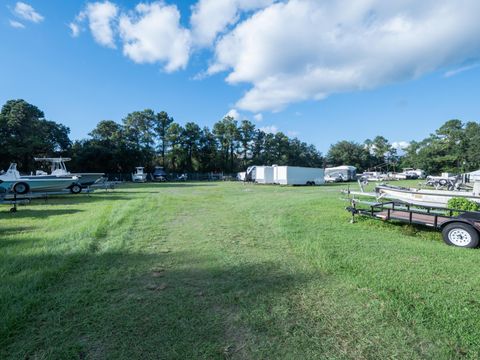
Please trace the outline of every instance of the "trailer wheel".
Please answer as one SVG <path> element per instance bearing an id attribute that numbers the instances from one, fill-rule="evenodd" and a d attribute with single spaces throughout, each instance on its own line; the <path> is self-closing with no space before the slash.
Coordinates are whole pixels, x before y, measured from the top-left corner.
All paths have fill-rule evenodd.
<path id="1" fill-rule="evenodd" d="M 28 184 L 23 182 L 19 182 L 19 183 L 14 184 L 13 189 L 12 189 L 14 193 L 21 195 L 26 194 L 29 190 L 29 186 Z"/>
<path id="2" fill-rule="evenodd" d="M 73 194 L 77 194 L 81 193 L 82 189 L 81 185 L 77 184 L 72 184 L 70 188 L 70 192 Z"/>
<path id="3" fill-rule="evenodd" d="M 443 238 L 445 242 L 449 245 L 460 247 L 471 248 L 476 248 L 479 244 L 479 235 L 477 231 L 470 225 L 463 223 L 458 222 L 446 225 L 442 231 Z"/>

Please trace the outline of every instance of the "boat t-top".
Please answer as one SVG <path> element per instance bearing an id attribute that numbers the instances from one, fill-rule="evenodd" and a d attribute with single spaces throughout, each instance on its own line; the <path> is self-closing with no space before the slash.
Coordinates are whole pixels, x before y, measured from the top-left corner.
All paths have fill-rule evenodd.
<path id="1" fill-rule="evenodd" d="M 87 187 L 94 184 L 97 181 L 104 176 L 104 173 L 70 173 L 66 167 L 65 162 L 71 161 L 71 158 L 61 158 L 63 157 L 55 158 L 48 158 L 44 157 L 42 158 L 34 158 L 35 161 L 44 162 L 50 163 L 50 175 L 65 176 L 63 175 L 72 176 L 76 176 L 79 178 L 78 183 L 83 187 Z M 36 175 L 48 175 L 43 171 L 36 171 Z"/>

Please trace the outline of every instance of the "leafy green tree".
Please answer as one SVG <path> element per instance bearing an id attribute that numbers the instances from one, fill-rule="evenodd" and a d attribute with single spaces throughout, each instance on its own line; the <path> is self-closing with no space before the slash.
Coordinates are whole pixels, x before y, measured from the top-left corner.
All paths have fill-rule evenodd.
<path id="1" fill-rule="evenodd" d="M 127 141 L 129 149 L 136 154 L 140 154 L 137 160 L 138 164 L 137 166 L 141 166 L 152 167 L 155 156 L 155 151 L 154 147 L 155 143 L 155 124 L 156 116 L 152 109 L 147 109 L 142 111 L 136 111 L 129 114 L 123 120 L 124 134 Z"/>
<path id="2" fill-rule="evenodd" d="M 224 164 L 224 168 L 229 172 L 235 171 L 235 164 L 234 166 L 236 149 L 238 148 L 240 137 L 240 132 L 238 128 L 238 123 L 232 116 L 227 116 L 220 121 L 214 124 L 213 132 L 217 138 L 221 148 L 221 153 L 223 154 Z"/>
<path id="3" fill-rule="evenodd" d="M 242 120 L 240 124 L 239 131 L 239 136 L 241 148 L 242 152 L 241 151 L 242 163 L 244 169 L 248 166 L 249 159 L 252 155 L 252 149 L 255 132 L 255 125 L 248 120 Z"/>
<path id="4" fill-rule="evenodd" d="M 465 160 L 464 168 L 465 171 L 472 171 L 476 170 L 480 168 L 480 124 L 476 122 L 468 122 L 465 127 Z"/>
<path id="5" fill-rule="evenodd" d="M 19 165 L 20 169 L 24 171 L 31 171 L 35 169 L 34 156 L 40 156 L 65 155 L 72 145 L 68 135 L 70 131 L 68 127 L 45 119 L 44 113 L 35 106 L 21 99 L 19 100 L 9 100 L 3 106 L 0 112 L 0 165 L 5 169 L 9 164 L 9 162 L 16 161 Z"/>
<path id="6" fill-rule="evenodd" d="M 170 168 L 174 171 L 181 171 L 180 165 L 184 162 L 185 152 L 183 148 L 183 141 L 184 129 L 177 123 L 172 123 L 168 129 L 166 138 L 170 146 L 170 150 L 168 154 L 169 164 Z"/>
<path id="7" fill-rule="evenodd" d="M 220 167 L 218 163 L 218 157 L 217 142 L 215 136 L 208 127 L 204 127 L 201 133 L 201 136 L 199 142 L 199 153 L 198 157 L 199 163 L 199 171 L 206 172 L 219 171 Z"/>
<path id="8" fill-rule="evenodd" d="M 198 155 L 198 154 L 202 132 L 200 127 L 196 123 L 188 122 L 185 126 L 183 133 L 183 138 L 184 148 L 186 152 L 186 169 L 191 172 L 194 171 L 193 162 L 194 157 Z"/>
<path id="9" fill-rule="evenodd" d="M 364 145 L 349 141 L 340 141 L 335 144 L 331 145 L 331 146 L 327 155 L 327 160 L 328 164 L 332 166 L 348 165 L 355 166 L 360 172 L 369 168 L 370 162 L 370 154 L 368 150 Z"/>
<path id="10" fill-rule="evenodd" d="M 156 114 L 156 120 L 155 118 L 156 123 L 155 130 L 157 135 L 159 139 L 159 148 L 161 156 L 161 162 L 164 167 L 165 165 L 165 155 L 168 148 L 168 130 L 171 125 L 174 121 L 173 117 L 169 117 L 168 113 L 164 111 L 159 112 L 161 113 Z"/>

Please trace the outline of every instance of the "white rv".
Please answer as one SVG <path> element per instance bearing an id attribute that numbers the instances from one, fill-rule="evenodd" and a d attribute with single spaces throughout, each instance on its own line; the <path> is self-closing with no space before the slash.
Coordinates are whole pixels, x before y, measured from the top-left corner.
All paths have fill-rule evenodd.
<path id="1" fill-rule="evenodd" d="M 282 185 L 319 185 L 325 183 L 324 169 L 318 168 L 299 167 L 291 166 L 275 166 L 274 164 L 273 169 L 274 179 L 274 183 Z"/>

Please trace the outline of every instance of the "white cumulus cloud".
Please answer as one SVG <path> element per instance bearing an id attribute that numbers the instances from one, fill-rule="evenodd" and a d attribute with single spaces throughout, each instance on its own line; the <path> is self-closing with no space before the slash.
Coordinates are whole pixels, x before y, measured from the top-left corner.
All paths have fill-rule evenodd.
<path id="1" fill-rule="evenodd" d="M 270 125 L 262 127 L 259 129 L 265 133 L 276 134 L 278 131 L 278 127 L 274 125 Z"/>
<path id="2" fill-rule="evenodd" d="M 414 79 L 430 72 L 449 69 L 444 76 L 449 77 L 472 68 L 464 65 L 480 62 L 480 23 L 477 18 L 480 11 L 480 0 L 345 0 L 329 1 L 307 0 L 199 0 L 192 7 L 189 28 L 182 24 L 178 7 L 162 1 L 138 3 L 133 10 L 120 10 L 114 3 L 107 1 L 89 3 L 70 26 L 73 36 L 78 36 L 82 29 L 81 24 L 88 19 L 90 29 L 96 41 L 104 46 L 115 47 L 116 41 L 121 43 L 124 55 L 137 63 L 161 63 L 167 72 L 186 68 L 193 53 L 200 52 L 208 65 L 198 78 L 222 72 L 226 73 L 226 82 L 230 84 L 246 83 L 249 88 L 234 106 L 239 111 L 250 111 L 257 114 L 264 111 L 280 111 L 290 104 L 298 102 L 323 99 L 331 94 L 377 88 L 387 84 Z M 213 48 L 213 58 L 208 58 L 210 52 L 204 48 Z"/>
<path id="3" fill-rule="evenodd" d="M 9 23 L 11 27 L 21 29 L 26 28 L 24 27 L 26 26 L 21 23 L 17 21 L 13 20 L 9 20 Z"/>
<path id="4" fill-rule="evenodd" d="M 229 116 L 236 120 L 240 120 L 240 116 L 241 117 L 239 112 L 235 109 L 234 109 L 229 110 L 226 115 L 225 113 L 225 117 Z"/>
<path id="5" fill-rule="evenodd" d="M 78 36 L 81 30 L 81 24 L 85 21 L 87 21 L 90 30 L 95 41 L 99 44 L 106 47 L 115 48 L 115 40 L 114 23 L 119 12 L 117 5 L 109 1 L 105 1 L 99 2 L 88 3 L 85 9 L 77 15 L 74 22 L 69 24 L 70 29 L 74 37 Z"/>
<path id="6" fill-rule="evenodd" d="M 233 25 L 239 21 L 241 12 L 251 11 L 263 8 L 273 3 L 275 0 L 201 0 L 192 7 L 192 15 L 190 20 L 194 42 L 200 46 L 208 46 L 212 44 L 218 35 L 226 30 L 229 26 Z"/>
<path id="7" fill-rule="evenodd" d="M 68 25 L 71 31 L 71 35 L 74 37 L 75 37 L 79 36 L 81 29 L 78 23 L 72 22 Z"/>
<path id="8" fill-rule="evenodd" d="M 134 14 L 123 14 L 120 18 L 119 25 L 119 29 L 123 42 L 123 50 L 124 54 L 137 63 L 153 63 L 160 62 L 165 63 L 165 71 L 169 72 L 185 68 L 188 62 L 190 54 L 190 35 L 189 31 L 180 25 L 180 14 L 176 6 L 172 5 L 166 5 L 161 2 L 155 2 L 150 4 L 142 3 L 136 6 Z"/>
<path id="9" fill-rule="evenodd" d="M 26 3 L 22 2 L 17 2 L 13 10 L 14 14 L 20 18 L 31 22 L 38 23 L 44 20 L 44 17 L 40 14 L 30 5 Z"/>
<path id="10" fill-rule="evenodd" d="M 227 83 L 247 83 L 253 86 L 236 104 L 238 108 L 255 112 L 266 110 L 278 111 L 291 103 L 309 100 L 320 100 L 333 93 L 369 89 L 393 82 L 407 80 L 480 55 L 480 44 L 478 37 L 480 26 L 477 16 L 480 11 L 480 2 L 473 0 L 461 0 L 454 2 L 447 0 L 425 0 L 420 2 L 413 0 L 340 0 L 333 2 L 310 0 L 292 0 L 273 4 L 240 23 L 218 41 L 215 50 L 215 60 L 209 69 L 210 73 L 228 70 Z"/>

